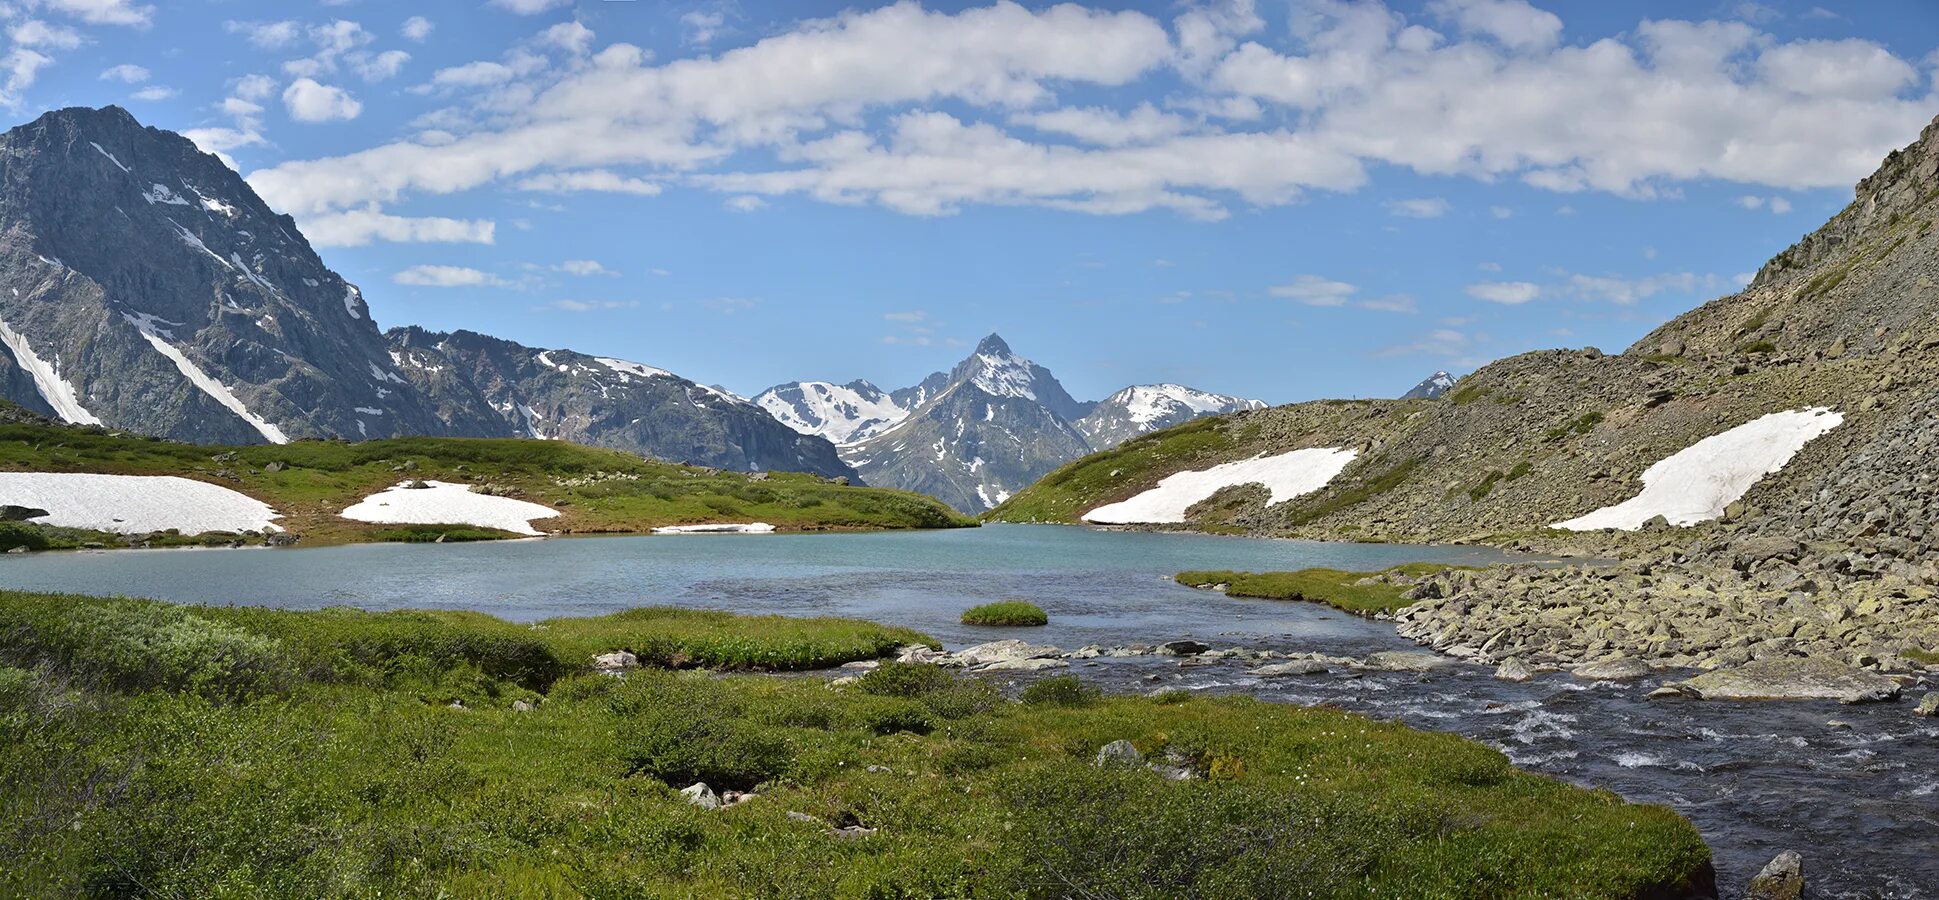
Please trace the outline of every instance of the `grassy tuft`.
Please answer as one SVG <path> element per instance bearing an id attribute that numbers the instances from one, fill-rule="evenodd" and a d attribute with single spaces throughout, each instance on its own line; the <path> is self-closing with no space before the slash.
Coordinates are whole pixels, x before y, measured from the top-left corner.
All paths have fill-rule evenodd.
<path id="1" fill-rule="evenodd" d="M 1397 612 L 1415 602 L 1404 597 L 1409 587 L 1383 583 L 1357 584 L 1374 573 L 1315 568 L 1291 572 L 1252 573 L 1229 571 L 1186 571 L 1174 576 L 1178 583 L 1192 588 L 1224 584 L 1228 596 L 1278 600 L 1295 600 L 1317 602 L 1360 615 Z M 1386 572 L 1418 578 L 1457 567 L 1435 564 L 1415 563 L 1394 567 Z"/>
<path id="2" fill-rule="evenodd" d="M 1048 618 L 1044 610 L 1033 604 L 1018 600 L 1007 600 L 976 606 L 964 611 L 961 617 L 961 624 L 984 626 L 1042 626 L 1047 624 Z"/>

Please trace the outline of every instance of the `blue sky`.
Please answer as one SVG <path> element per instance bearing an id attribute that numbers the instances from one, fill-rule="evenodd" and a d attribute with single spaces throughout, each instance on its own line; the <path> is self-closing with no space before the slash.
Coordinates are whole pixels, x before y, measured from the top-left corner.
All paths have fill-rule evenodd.
<path id="1" fill-rule="evenodd" d="M 296 216 L 330 265 L 361 286 L 379 322 L 479 330 L 528 343 L 633 358 L 747 394 L 784 380 L 867 378 L 894 388 L 950 364 L 990 330 L 1056 372 L 1075 396 L 1096 398 L 1129 383 L 1171 381 L 1273 401 L 1396 394 L 1438 367 L 1463 372 L 1494 358 L 1549 345 L 1622 348 L 1667 318 L 1721 294 L 1851 199 L 1851 184 L 1939 112 L 1933 81 L 1939 10 L 1926 0 L 1849 4 L 1459 0 L 1192 2 L 1075 5 L 934 3 L 868 7 L 808 2 L 613 2 L 609 0 L 282 0 L 0 0 L 8 41 L 0 93 L 17 123 L 55 106 L 117 104 L 226 156 L 272 204 Z"/>

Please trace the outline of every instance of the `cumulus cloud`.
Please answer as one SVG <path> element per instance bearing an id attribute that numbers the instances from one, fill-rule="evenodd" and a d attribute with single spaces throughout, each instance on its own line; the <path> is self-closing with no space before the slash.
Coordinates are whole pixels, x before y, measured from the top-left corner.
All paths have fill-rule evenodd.
<path id="1" fill-rule="evenodd" d="M 467 220 L 439 217 L 404 217 L 387 214 L 374 204 L 365 208 L 305 218 L 301 223 L 303 231 L 315 245 L 323 247 L 364 246 L 374 239 L 402 243 L 463 243 L 492 244 L 495 239 L 495 223 L 488 220 Z"/>
<path id="2" fill-rule="evenodd" d="M 618 273 L 608 269 L 599 262 L 594 260 L 567 260 L 556 267 L 558 271 L 581 277 L 602 276 L 617 277 Z"/>
<path id="3" fill-rule="evenodd" d="M 520 15 L 534 15 L 551 10 L 569 6 L 574 0 L 489 0 L 492 6 Z"/>
<path id="4" fill-rule="evenodd" d="M 290 45 L 301 38 L 302 30 L 300 24 L 291 20 L 270 22 L 229 21 L 224 23 L 224 29 L 230 33 L 242 35 L 249 43 L 257 47 L 267 49 L 277 49 Z"/>
<path id="5" fill-rule="evenodd" d="M 1638 278 L 1627 278 L 1608 276 L 1571 275 L 1567 284 L 1568 291 L 1581 299 L 1610 302 L 1619 305 L 1632 305 L 1641 300 L 1663 293 L 1686 295 L 1705 293 L 1717 294 L 1736 289 L 1742 282 L 1734 282 L 1719 275 L 1683 272 L 1659 274 Z"/>
<path id="6" fill-rule="evenodd" d="M 1507 305 L 1522 305 L 1535 299 L 1542 293 L 1539 285 L 1533 283 L 1520 281 L 1503 282 L 1495 281 L 1473 283 L 1464 289 L 1464 293 L 1472 297 L 1490 302 Z"/>
<path id="7" fill-rule="evenodd" d="M 1395 200 L 1386 204 L 1388 211 L 1396 216 L 1425 219 L 1440 218 L 1452 210 L 1451 204 L 1442 197 Z"/>
<path id="8" fill-rule="evenodd" d="M 1561 18 L 1521 0 L 1437 0 L 1415 14 L 1372 1 L 1307 0 L 1298 5 L 1289 36 L 1269 30 L 1248 0 L 1207 0 L 1164 22 L 1148 14 L 1064 4 L 1034 9 L 1011 2 L 947 13 L 908 2 L 796 24 L 760 41 L 713 55 L 660 62 L 638 46 L 596 46 L 575 22 L 551 28 L 502 59 L 444 68 L 418 89 L 451 96 L 450 126 L 344 156 L 286 163 L 251 175 L 251 183 L 278 207 L 304 217 L 497 184 L 551 191 L 619 167 L 636 194 L 679 183 L 736 198 L 797 195 L 835 204 L 871 204 L 918 216 L 948 215 L 970 205 L 1027 205 L 1106 215 L 1162 210 L 1213 221 L 1244 208 L 1289 204 L 1315 192 L 1354 191 L 1389 166 L 1428 176 L 1517 181 L 1553 192 L 1601 191 L 1628 197 L 1674 196 L 1683 182 L 1714 179 L 1783 190 L 1849 185 L 1931 116 L 1920 68 L 1874 42 L 1785 40 L 1744 21 L 1645 20 L 1611 37 L 1571 43 Z M 1163 105 L 1111 103 L 1117 87 L 1176 76 Z M 1395 202 L 1396 215 L 1445 215 L 1446 203 L 1427 198 Z M 494 0 L 498 7 L 528 15 L 567 5 L 553 0 Z M 562 65 L 533 50 L 563 48 L 581 61 Z"/>
<path id="9" fill-rule="evenodd" d="M 135 84 L 147 81 L 151 76 L 150 71 L 142 66 L 131 64 L 120 64 L 107 69 L 100 73 L 99 80 L 117 81 L 129 84 Z"/>
<path id="10" fill-rule="evenodd" d="M 322 84 L 310 78 L 298 78 L 284 90 L 282 98 L 289 114 L 294 120 L 311 123 L 354 119 L 362 113 L 362 104 L 342 88 Z"/>
<path id="11" fill-rule="evenodd" d="M 22 101 L 22 95 L 37 79 L 39 72 L 53 62 L 52 58 L 28 48 L 17 47 L 0 57 L 0 76 L 4 76 L 4 80 L 0 80 L 0 105 L 18 109 Z"/>
<path id="12" fill-rule="evenodd" d="M 566 193 L 577 192 L 603 192 L 650 196 L 659 194 L 663 189 L 661 185 L 637 178 L 623 176 L 607 170 L 586 170 L 574 172 L 550 173 L 523 179 L 516 185 L 520 190 L 542 192 Z"/>
<path id="13" fill-rule="evenodd" d="M 1735 202 L 1741 207 L 1751 210 L 1767 210 L 1773 214 L 1782 215 L 1791 211 L 1792 205 L 1789 200 L 1781 196 L 1766 197 L 1755 195 L 1744 195 L 1737 198 Z"/>
<path id="14" fill-rule="evenodd" d="M 152 23 L 154 6 L 138 5 L 130 0 L 40 0 L 39 5 L 49 10 L 61 13 L 91 24 L 145 27 Z"/>
<path id="15" fill-rule="evenodd" d="M 17 45 L 32 47 L 44 47 L 56 49 L 73 49 L 83 42 L 82 34 L 69 27 L 51 24 L 37 19 L 27 19 L 13 25 L 7 29 L 9 38 Z"/>
<path id="16" fill-rule="evenodd" d="M 406 285 L 448 288 L 463 287 L 512 287 L 514 283 L 487 272 L 472 268 L 446 265 L 417 265 L 395 273 L 392 279 L 396 283 Z"/>
<path id="17" fill-rule="evenodd" d="M 401 28 L 401 33 L 404 38 L 416 42 L 421 42 L 427 39 L 435 27 L 432 21 L 422 16 L 412 16 L 404 22 Z"/>
<path id="18" fill-rule="evenodd" d="M 1290 283 L 1269 288 L 1269 293 L 1274 296 L 1293 299 L 1311 306 L 1330 307 L 1344 306 L 1357 289 L 1354 285 L 1308 274 L 1298 276 Z"/>

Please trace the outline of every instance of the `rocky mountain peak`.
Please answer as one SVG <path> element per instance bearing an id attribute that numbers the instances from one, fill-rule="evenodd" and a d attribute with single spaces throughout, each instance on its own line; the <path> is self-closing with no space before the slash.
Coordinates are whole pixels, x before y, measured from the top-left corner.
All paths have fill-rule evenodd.
<path id="1" fill-rule="evenodd" d="M 980 341 L 975 350 L 975 354 L 997 357 L 1005 357 L 1012 356 L 1013 352 L 1010 347 L 999 334 L 993 332 Z"/>
<path id="2" fill-rule="evenodd" d="M 1420 382 L 1404 394 L 1400 399 L 1433 399 L 1442 396 L 1454 387 L 1456 380 L 1451 374 L 1445 371 L 1439 371 Z"/>

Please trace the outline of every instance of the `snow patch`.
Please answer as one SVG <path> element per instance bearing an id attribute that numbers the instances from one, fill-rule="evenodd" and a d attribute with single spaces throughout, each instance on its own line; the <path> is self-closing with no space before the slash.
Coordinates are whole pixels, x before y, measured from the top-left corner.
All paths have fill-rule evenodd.
<path id="1" fill-rule="evenodd" d="M 150 345 L 173 362 L 182 375 L 211 398 L 243 419 L 268 441 L 275 444 L 289 444 L 289 438 L 279 427 L 252 413 L 228 387 L 206 373 L 166 338 L 173 338 L 172 332 L 157 327 L 156 323 L 178 325 L 148 314 L 136 313 L 123 313 L 124 319 L 135 325 Z"/>
<path id="2" fill-rule="evenodd" d="M 423 488 L 406 487 L 407 482 L 373 495 L 342 511 L 341 517 L 356 521 L 383 524 L 465 524 L 536 536 L 543 533 L 531 527 L 531 520 L 556 517 L 557 511 L 541 505 L 512 498 L 475 493 L 471 485 L 428 480 Z"/>
<path id="3" fill-rule="evenodd" d="M 368 407 L 355 407 L 354 411 L 360 414 L 378 416 L 384 415 L 384 410 L 378 408 Z"/>
<path id="4" fill-rule="evenodd" d="M 898 405 L 890 395 L 864 383 L 866 390 L 824 382 L 799 382 L 792 386 L 801 396 L 795 400 L 783 397 L 779 388 L 765 392 L 756 399 L 756 404 L 778 421 L 798 433 L 823 437 L 839 446 L 856 443 L 891 429 L 909 417 L 911 410 Z"/>
<path id="5" fill-rule="evenodd" d="M 90 142 L 90 145 L 125 173 L 131 173 L 131 169 L 127 166 L 119 161 L 113 154 L 101 147 L 98 143 Z"/>
<path id="6" fill-rule="evenodd" d="M 343 303 L 349 315 L 354 319 L 362 319 L 362 311 L 358 308 L 362 298 L 358 287 L 347 285 L 343 299 Z M 316 282 L 305 278 L 305 282 L 314 286 Z"/>
<path id="7" fill-rule="evenodd" d="M 1205 470 L 1180 472 L 1165 478 L 1155 487 L 1123 501 L 1095 508 L 1082 517 L 1085 521 L 1102 524 L 1184 523 L 1187 508 L 1208 498 L 1225 487 L 1256 483 L 1264 485 L 1270 492 L 1269 503 L 1278 503 L 1321 489 L 1357 457 L 1357 451 L 1338 448 L 1312 448 L 1217 465 Z"/>
<path id="8" fill-rule="evenodd" d="M 130 534 L 138 534 L 173 529 L 189 535 L 215 531 L 282 530 L 271 521 L 281 517 L 270 507 L 255 499 L 220 486 L 173 476 L 140 476 L 33 472 L 25 473 L 0 473 L 0 503 L 48 510 L 49 515 L 28 520 L 38 524 Z"/>
<path id="9" fill-rule="evenodd" d="M 1702 440 L 1653 465 L 1641 475 L 1644 490 L 1630 500 L 1551 526 L 1579 532 L 1609 528 L 1633 531 L 1660 514 L 1672 525 L 1684 526 L 1719 518 L 1729 504 L 1742 497 L 1758 480 L 1781 469 L 1804 445 L 1843 423 L 1843 415 L 1827 408 L 1819 407 L 1770 414 Z"/>
<path id="10" fill-rule="evenodd" d="M 652 530 L 654 534 L 670 535 L 693 534 L 769 534 L 777 531 L 774 525 L 759 522 L 744 524 L 713 524 L 657 527 Z"/>
<path id="11" fill-rule="evenodd" d="M 189 202 L 164 184 L 156 183 L 147 191 L 143 192 L 142 196 L 150 205 L 160 203 L 166 205 L 190 206 Z"/>
<path id="12" fill-rule="evenodd" d="M 610 370 L 622 375 L 622 383 L 629 381 L 629 376 L 637 376 L 642 378 L 663 377 L 675 377 L 672 373 L 666 370 L 630 361 L 613 358 L 595 358 L 596 362 Z"/>
<path id="13" fill-rule="evenodd" d="M 101 420 L 84 408 L 73 385 L 61 377 L 57 358 L 53 364 L 49 364 L 34 353 L 24 335 L 19 334 L 4 322 L 0 320 L 0 340 L 12 353 L 18 365 L 31 376 L 40 395 L 64 421 L 73 424 L 102 424 Z"/>
<path id="14" fill-rule="evenodd" d="M 1000 397 L 1007 396 L 1031 400 L 1036 400 L 1032 362 L 1013 355 L 994 355 L 980 352 L 976 357 L 980 367 L 972 379 L 973 384 L 987 394 Z"/>

